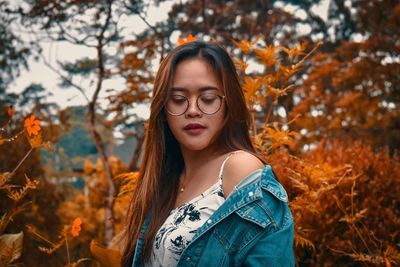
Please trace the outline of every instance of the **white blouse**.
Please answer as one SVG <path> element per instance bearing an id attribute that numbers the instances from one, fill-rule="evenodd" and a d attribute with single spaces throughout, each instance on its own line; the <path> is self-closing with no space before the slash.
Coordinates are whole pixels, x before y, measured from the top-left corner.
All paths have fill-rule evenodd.
<path id="1" fill-rule="evenodd" d="M 236 151 L 229 154 L 222 164 L 220 169 L 218 182 L 210 187 L 200 195 L 176 208 L 172 209 L 166 220 L 157 233 L 153 245 L 151 256 L 149 261 L 145 263 L 145 266 L 160 266 L 165 267 L 176 266 L 183 251 L 188 245 L 197 231 L 211 216 L 222 204 L 225 200 L 222 188 L 222 173 L 224 165 L 231 155 L 239 151 Z"/>

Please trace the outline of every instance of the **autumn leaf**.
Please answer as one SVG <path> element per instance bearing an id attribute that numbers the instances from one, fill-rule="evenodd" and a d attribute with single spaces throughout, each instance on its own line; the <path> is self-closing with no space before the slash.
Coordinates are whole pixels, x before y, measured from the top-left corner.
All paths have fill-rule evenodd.
<path id="1" fill-rule="evenodd" d="M 4 234 L 0 236 L 0 263 L 5 264 L 4 266 L 10 266 L 8 265 L 18 259 L 21 255 L 23 246 L 23 232 L 21 231 L 20 233 L 14 234 Z"/>
<path id="2" fill-rule="evenodd" d="M 277 99 L 282 96 L 287 95 L 287 91 L 293 87 L 292 85 L 283 89 L 277 88 L 271 86 L 267 86 L 267 91 L 269 95 L 275 99 Z"/>
<path id="3" fill-rule="evenodd" d="M 83 165 L 83 172 L 84 174 L 89 176 L 90 175 L 95 172 L 96 172 L 96 167 L 90 160 L 86 159 L 85 158 Z"/>
<path id="4" fill-rule="evenodd" d="M 70 231 L 73 236 L 75 237 L 79 236 L 79 234 L 81 230 L 82 221 L 79 217 L 74 220 Z"/>
<path id="5" fill-rule="evenodd" d="M 25 197 L 29 190 L 36 189 L 39 182 L 38 180 L 30 180 L 28 176 L 25 173 L 26 182 L 20 189 L 16 190 L 10 190 L 8 194 L 8 197 L 16 202 L 18 202 Z"/>
<path id="6" fill-rule="evenodd" d="M 254 51 L 257 57 L 259 58 L 260 62 L 268 66 L 272 66 L 276 64 L 277 62 L 276 57 L 275 59 L 276 49 L 278 49 L 274 46 L 268 46 L 268 45 L 263 49 L 255 49 Z"/>
<path id="7" fill-rule="evenodd" d="M 241 71 L 245 72 L 248 66 L 248 64 L 243 61 L 239 59 L 235 59 L 235 64 L 236 68 L 240 69 Z"/>
<path id="8" fill-rule="evenodd" d="M 186 40 L 187 44 L 189 42 L 193 42 L 197 40 L 194 36 L 191 35 L 193 34 L 189 34 L 189 35 Z"/>
<path id="9" fill-rule="evenodd" d="M 250 102 L 251 98 L 254 97 L 255 94 L 260 87 L 261 85 L 261 79 L 259 78 L 254 78 L 246 76 L 244 79 L 244 81 L 242 87 L 244 91 L 246 100 L 248 102 Z"/>
<path id="10" fill-rule="evenodd" d="M 258 35 L 254 40 L 250 42 L 246 40 L 242 40 L 239 42 L 233 39 L 232 40 L 233 43 L 245 54 L 249 54 L 249 53 L 252 48 L 258 41 L 262 36 L 263 35 Z"/>
<path id="11" fill-rule="evenodd" d="M 33 135 L 37 135 L 39 132 L 41 128 L 40 127 L 40 120 L 36 119 L 35 115 L 32 115 L 26 119 L 25 118 L 24 125 L 24 126 L 27 131 L 29 136 Z"/>
<path id="12" fill-rule="evenodd" d="M 298 246 L 305 248 L 309 248 L 314 251 L 315 250 L 315 246 L 314 246 L 313 242 L 306 238 L 302 236 L 298 233 L 295 233 L 294 238 L 295 247 L 299 247 Z"/>
<path id="13" fill-rule="evenodd" d="M 41 147 L 42 143 L 42 137 L 40 131 L 39 133 L 28 138 L 28 140 L 32 148 L 37 148 Z"/>
<path id="14" fill-rule="evenodd" d="M 181 37 L 178 38 L 178 46 L 188 43 L 193 42 L 197 40 L 197 38 L 196 38 L 191 34 L 189 34 L 186 39 Z"/>
<path id="15" fill-rule="evenodd" d="M 307 42 L 304 42 L 291 49 L 285 48 L 286 47 L 281 47 L 282 49 L 289 57 L 294 58 L 298 56 L 306 54 L 304 52 L 307 47 Z"/>
<path id="16" fill-rule="evenodd" d="M 263 134 L 264 138 L 267 138 L 268 142 L 267 142 L 270 147 L 270 150 L 273 150 L 283 145 L 291 145 L 295 142 L 294 136 L 298 135 L 298 133 L 294 131 L 278 129 L 280 128 L 276 125 L 272 126 L 268 125 L 264 127 L 264 131 Z"/>
<path id="17" fill-rule="evenodd" d="M 3 189 L 3 185 L 5 185 L 9 180 L 12 176 L 10 172 L 3 172 L 1 173 L 0 174 L 0 189 Z"/>

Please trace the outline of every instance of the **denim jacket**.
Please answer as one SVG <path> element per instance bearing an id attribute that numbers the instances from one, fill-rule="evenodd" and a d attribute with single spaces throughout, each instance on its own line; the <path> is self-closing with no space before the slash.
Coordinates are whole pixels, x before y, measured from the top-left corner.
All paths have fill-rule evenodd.
<path id="1" fill-rule="evenodd" d="M 199 228 L 189 245 L 185 248 L 177 265 L 178 267 L 189 266 L 205 266 L 209 267 L 220 266 L 285 266 L 291 267 L 295 265 L 295 259 L 293 250 L 294 228 L 293 219 L 288 204 L 288 198 L 285 190 L 276 179 L 269 165 L 265 165 L 264 169 L 257 170 L 245 177 L 234 189 L 225 201 L 214 213 L 205 224 Z M 143 243 L 143 237 L 148 224 L 149 215 L 142 227 L 140 236 L 136 244 L 132 267 L 141 266 L 141 259 Z"/>

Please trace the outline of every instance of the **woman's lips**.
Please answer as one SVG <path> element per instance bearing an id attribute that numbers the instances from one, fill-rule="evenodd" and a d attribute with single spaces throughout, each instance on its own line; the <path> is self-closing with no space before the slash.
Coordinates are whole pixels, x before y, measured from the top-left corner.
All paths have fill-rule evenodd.
<path id="1" fill-rule="evenodd" d="M 192 135 L 198 135 L 202 133 L 205 129 L 206 128 L 188 128 L 190 129 L 185 129 L 186 132 Z"/>
<path id="2" fill-rule="evenodd" d="M 189 124 L 185 126 L 184 129 L 186 132 L 192 135 L 198 135 L 202 133 L 202 132 L 207 128 L 202 125 L 198 124 Z"/>

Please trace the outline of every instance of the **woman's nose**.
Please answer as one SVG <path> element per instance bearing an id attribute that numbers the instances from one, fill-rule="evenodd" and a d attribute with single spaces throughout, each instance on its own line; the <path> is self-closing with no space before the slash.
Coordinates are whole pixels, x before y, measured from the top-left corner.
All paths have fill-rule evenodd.
<path id="1" fill-rule="evenodd" d="M 186 110 L 186 115 L 190 117 L 193 117 L 201 115 L 201 112 L 198 107 L 196 101 L 196 99 L 189 99 L 189 104 L 187 112 Z"/>

